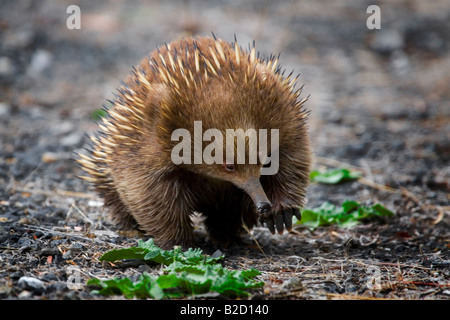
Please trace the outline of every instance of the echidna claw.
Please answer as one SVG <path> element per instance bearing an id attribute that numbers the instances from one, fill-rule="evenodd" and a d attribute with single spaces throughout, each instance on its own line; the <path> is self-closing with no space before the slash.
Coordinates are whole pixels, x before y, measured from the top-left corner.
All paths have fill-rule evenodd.
<path id="1" fill-rule="evenodd" d="M 301 213 L 299 208 L 285 208 L 277 212 L 274 212 L 269 215 L 260 216 L 260 220 L 261 224 L 266 225 L 271 233 L 274 234 L 276 230 L 280 235 L 283 234 L 285 229 L 289 232 L 292 230 L 292 217 L 295 216 L 299 221 L 301 218 Z"/>

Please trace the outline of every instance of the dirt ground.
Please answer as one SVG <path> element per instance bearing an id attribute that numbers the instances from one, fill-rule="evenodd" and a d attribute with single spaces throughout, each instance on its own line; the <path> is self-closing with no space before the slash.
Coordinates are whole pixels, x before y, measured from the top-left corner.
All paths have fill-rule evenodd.
<path id="1" fill-rule="evenodd" d="M 225 251 L 224 265 L 234 269 L 258 268 L 265 286 L 250 297 L 259 299 L 450 299 L 450 86 L 450 3 L 446 0 L 420 1 L 376 1 L 381 10 L 381 29 L 367 29 L 369 1 L 284 1 L 100 1 L 21 1 L 2 1 L 0 12 L 0 299 L 105 299 L 93 295 L 83 284 L 91 277 L 136 276 L 149 268 L 141 265 L 118 268 L 99 262 L 98 257 L 107 250 L 136 244 L 138 238 L 120 232 L 108 221 L 100 200 L 85 182 L 76 177 L 80 172 L 73 160 L 73 154 L 86 147 L 86 135 L 96 129 L 91 113 L 102 106 L 135 64 L 158 45 L 189 34 L 216 35 L 231 42 L 235 35 L 244 47 L 255 38 L 257 48 L 265 55 L 281 53 L 280 63 L 287 69 L 301 74 L 299 82 L 305 85 L 304 94 L 311 96 L 306 106 L 311 110 L 310 131 L 315 155 L 315 168 L 348 167 L 365 173 L 363 179 L 335 186 L 310 184 L 307 197 L 307 207 L 315 207 L 327 201 L 340 205 L 346 198 L 368 205 L 380 203 L 396 213 L 395 217 L 364 223 L 350 229 L 322 227 L 312 231 L 302 226 L 283 236 L 272 236 L 265 228 L 256 228 L 245 245 Z M 67 7 L 74 4 L 81 8 L 81 29 L 67 29 Z M 198 228 L 199 242 L 208 254 L 216 251 Z"/>

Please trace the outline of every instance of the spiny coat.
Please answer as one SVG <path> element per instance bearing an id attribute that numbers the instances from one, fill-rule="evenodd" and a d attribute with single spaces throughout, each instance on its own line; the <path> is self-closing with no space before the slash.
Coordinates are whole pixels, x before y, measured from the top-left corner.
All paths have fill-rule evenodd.
<path id="1" fill-rule="evenodd" d="M 311 151 L 306 125 L 308 112 L 302 107 L 306 99 L 300 99 L 301 89 L 295 91 L 296 78 L 285 76 L 278 65 L 278 58 L 273 55 L 263 61 L 252 47 L 246 52 L 236 42 L 230 43 L 215 38 L 201 37 L 177 40 L 156 50 L 142 60 L 122 84 L 96 135 L 92 137 L 91 151 L 88 155 L 79 155 L 78 163 L 89 176 L 82 177 L 93 183 L 114 220 L 125 228 L 137 227 L 153 237 L 156 243 L 165 248 L 175 245 L 192 246 L 194 242 L 191 214 L 197 212 L 206 216 L 205 224 L 212 239 L 222 245 L 228 245 L 238 239 L 244 224 L 250 229 L 261 219 L 273 233 L 291 229 L 293 215 L 300 217 L 298 208 L 303 205 L 311 161 Z M 219 164 L 174 164 L 170 154 L 178 141 L 172 141 L 172 134 L 176 129 L 185 128 L 194 136 L 193 121 L 202 121 L 203 130 L 218 128 L 226 137 L 226 129 L 279 129 L 279 169 L 275 175 L 260 175 L 262 164 L 237 164 L 224 162 Z M 203 141 L 202 148 L 210 143 Z"/>

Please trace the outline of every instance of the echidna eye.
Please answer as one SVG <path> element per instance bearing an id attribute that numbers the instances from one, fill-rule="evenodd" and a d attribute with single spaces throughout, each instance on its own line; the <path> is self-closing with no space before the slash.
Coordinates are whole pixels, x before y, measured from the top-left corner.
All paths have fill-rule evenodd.
<path id="1" fill-rule="evenodd" d="M 224 164 L 224 166 L 225 170 L 231 172 L 235 170 L 234 164 L 231 164 L 228 163 Z"/>

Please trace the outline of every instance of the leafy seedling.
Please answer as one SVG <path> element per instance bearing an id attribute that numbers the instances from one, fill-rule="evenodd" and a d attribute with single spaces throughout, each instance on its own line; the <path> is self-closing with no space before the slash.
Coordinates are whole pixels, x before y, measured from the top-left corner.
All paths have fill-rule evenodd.
<path id="1" fill-rule="evenodd" d="M 297 221 L 294 223 L 303 225 L 308 227 L 314 229 L 320 226 L 325 226 L 335 224 L 341 227 L 352 227 L 360 223 L 361 219 L 372 219 L 378 217 L 389 217 L 395 214 L 380 204 L 376 204 L 370 207 L 363 206 L 355 201 L 346 201 L 339 207 L 327 202 L 316 208 L 310 209 L 302 209 L 301 214 L 301 221 Z"/>
<path id="2" fill-rule="evenodd" d="M 331 169 L 324 172 L 320 172 L 316 170 L 310 173 L 310 180 L 320 183 L 329 184 L 336 184 L 355 179 L 357 179 L 363 175 L 359 172 L 351 171 L 347 169 L 342 168 L 338 169 Z"/>
<path id="3" fill-rule="evenodd" d="M 176 261 L 181 262 L 186 265 L 207 264 L 214 264 L 224 257 L 222 256 L 216 257 L 204 256 L 201 249 L 194 249 L 190 248 L 186 251 L 183 252 L 181 248 L 176 248 L 173 250 L 164 250 L 155 245 L 153 239 L 151 239 L 147 241 L 138 240 L 138 247 L 133 247 L 121 249 L 115 249 L 107 252 L 100 257 L 99 260 L 112 262 L 120 260 L 131 259 L 140 259 L 146 261 L 152 261 L 156 263 L 163 264 L 167 266 Z"/>
<path id="4" fill-rule="evenodd" d="M 264 286 L 263 282 L 253 279 L 261 273 L 255 269 L 243 271 L 224 268 L 218 261 L 224 257 L 212 257 L 204 255 L 200 249 L 190 249 L 184 252 L 179 248 L 172 250 L 164 250 L 156 246 L 152 239 L 145 242 L 139 241 L 138 246 L 124 249 L 117 249 L 109 251 L 100 257 L 100 261 L 115 261 L 127 259 L 139 259 L 164 264 L 165 268 L 162 275 L 156 276 L 144 273 L 134 282 L 128 278 L 106 280 L 90 279 L 87 284 L 99 288 L 92 293 L 106 295 L 122 295 L 128 298 L 150 298 L 157 299 L 182 297 L 188 295 L 204 294 L 210 292 L 215 292 L 224 296 L 233 297 L 244 297 L 249 295 L 248 290 Z"/>

